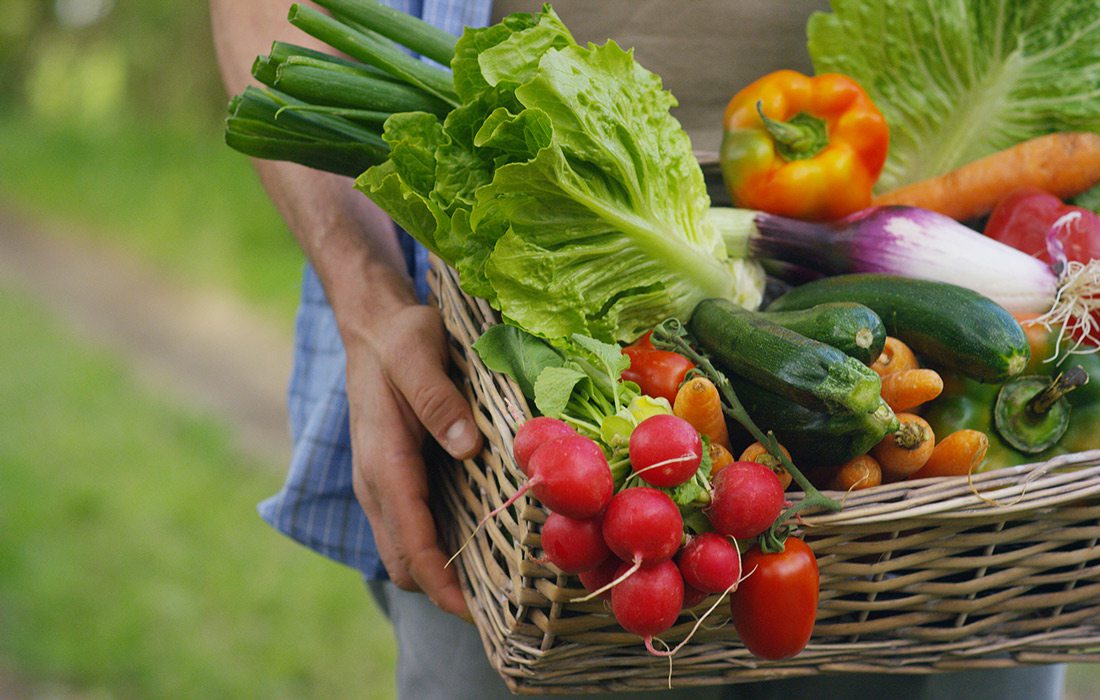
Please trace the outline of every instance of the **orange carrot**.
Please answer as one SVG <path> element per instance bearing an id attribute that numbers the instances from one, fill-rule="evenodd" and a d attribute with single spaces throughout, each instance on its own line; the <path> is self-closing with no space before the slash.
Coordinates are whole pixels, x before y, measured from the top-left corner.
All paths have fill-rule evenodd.
<path id="1" fill-rule="evenodd" d="M 726 423 L 718 390 L 710 380 L 702 376 L 696 376 L 683 383 L 676 394 L 672 412 L 693 426 L 699 433 L 707 436 L 711 442 L 719 444 L 731 450 Z"/>
<path id="2" fill-rule="evenodd" d="M 871 450 L 871 454 L 880 463 L 884 481 L 894 481 L 904 479 L 921 469 L 931 456 L 935 443 L 934 431 L 923 418 L 911 413 L 898 413 L 897 418 L 900 424 L 898 431 L 887 436 Z"/>
<path id="3" fill-rule="evenodd" d="M 741 454 L 738 461 L 759 463 L 771 469 L 779 478 L 784 490 L 792 483 L 792 477 L 779 460 L 769 452 L 764 445 L 759 442 L 754 442 L 746 448 Z M 791 459 L 789 451 L 783 446 L 779 445 L 780 452 L 789 460 Z"/>
<path id="4" fill-rule="evenodd" d="M 932 477 L 966 475 L 978 467 L 985 458 L 989 445 L 988 437 L 984 432 L 970 429 L 960 429 L 947 436 L 936 444 L 928 460 L 923 467 L 910 476 L 914 479 Z"/>
<path id="5" fill-rule="evenodd" d="M 734 458 L 731 452 L 725 447 L 718 443 L 710 442 L 708 448 L 711 461 L 711 468 L 710 477 L 712 479 L 723 469 L 734 463 Z"/>
<path id="6" fill-rule="evenodd" d="M 882 377 L 881 396 L 895 413 L 911 410 L 939 396 L 944 386 L 942 378 L 936 371 L 929 369 L 910 369 L 892 372 Z"/>
<path id="7" fill-rule="evenodd" d="M 883 350 L 879 357 L 872 363 L 871 368 L 882 377 L 892 372 L 919 368 L 918 360 L 907 344 L 893 336 L 887 336 Z"/>
<path id="8" fill-rule="evenodd" d="M 1013 191 L 1025 187 L 1036 187 L 1063 199 L 1073 197 L 1100 182 L 1100 135 L 1089 132 L 1059 132 L 1036 137 L 969 163 L 947 173 L 903 186 L 874 198 L 873 205 L 909 205 L 933 210 L 958 220 L 974 219 L 989 213 L 998 201 Z"/>
<path id="9" fill-rule="evenodd" d="M 832 476 L 827 485 L 829 489 L 845 491 L 862 489 L 880 485 L 882 480 L 882 469 L 876 459 L 867 453 L 856 457 L 841 465 Z"/>

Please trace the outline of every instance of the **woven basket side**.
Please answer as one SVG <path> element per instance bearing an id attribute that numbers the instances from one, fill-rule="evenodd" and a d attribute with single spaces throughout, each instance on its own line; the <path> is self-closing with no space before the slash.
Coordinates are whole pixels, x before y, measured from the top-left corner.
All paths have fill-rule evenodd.
<path id="1" fill-rule="evenodd" d="M 765 663 L 753 658 L 736 640 L 725 605 L 719 605 L 699 630 L 695 621 L 715 600 L 704 601 L 661 637 L 671 645 L 693 633 L 692 642 L 676 654 L 672 682 L 679 687 L 839 672 L 920 673 L 1073 660 L 1100 661 L 1100 451 L 1094 449 L 1041 463 L 959 478 L 890 484 L 845 495 L 842 512 L 805 516 L 804 536 L 818 557 L 822 577 L 818 621 L 809 646 L 794 659 Z M 497 319 L 487 303 L 462 294 L 454 271 L 436 261 L 432 287 L 450 333 L 454 362 L 486 440 L 482 454 L 441 472 L 442 523 L 447 544 L 456 550 L 469 540 L 456 562 L 489 659 L 515 692 L 638 691 L 668 687 L 669 663 L 645 653 L 637 637 L 621 630 L 602 601 L 569 602 L 584 593 L 577 580 L 540 561 L 539 532 L 546 511 L 525 496 L 478 528 L 480 518 L 516 493 L 525 478 L 510 456 L 516 424 L 530 414 L 521 392 L 511 380 L 488 370 L 469 346 Z"/>

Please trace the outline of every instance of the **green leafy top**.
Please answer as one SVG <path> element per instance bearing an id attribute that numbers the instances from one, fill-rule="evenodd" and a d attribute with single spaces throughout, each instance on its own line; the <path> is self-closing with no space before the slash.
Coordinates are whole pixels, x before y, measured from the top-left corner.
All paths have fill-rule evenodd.
<path id="1" fill-rule="evenodd" d="M 1055 131 L 1078 130 L 1100 131 L 1100 4 L 1092 0 L 991 0 L 987 2 L 958 2 L 954 0 L 833 0 L 831 13 L 814 13 L 808 24 L 809 49 L 817 73 L 840 72 L 857 79 L 884 113 L 891 130 L 891 144 L 887 162 L 877 187 L 881 191 L 937 175 L 1032 137 Z"/>

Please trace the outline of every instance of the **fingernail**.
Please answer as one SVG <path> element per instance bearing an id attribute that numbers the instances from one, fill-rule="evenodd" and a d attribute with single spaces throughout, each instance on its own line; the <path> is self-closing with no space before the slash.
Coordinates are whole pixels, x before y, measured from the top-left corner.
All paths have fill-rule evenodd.
<path id="1" fill-rule="evenodd" d="M 444 439 L 447 449 L 452 455 L 465 454 L 472 450 L 476 439 L 470 422 L 464 419 L 460 419 L 451 425 L 447 430 Z"/>

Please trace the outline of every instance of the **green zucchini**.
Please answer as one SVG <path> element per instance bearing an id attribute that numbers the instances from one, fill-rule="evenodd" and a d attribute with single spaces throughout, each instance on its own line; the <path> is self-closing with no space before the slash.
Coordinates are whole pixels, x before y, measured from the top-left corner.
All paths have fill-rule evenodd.
<path id="1" fill-rule="evenodd" d="M 725 299 L 705 299 L 696 306 L 688 323 L 689 331 L 703 349 L 723 371 L 737 375 L 801 405 L 834 413 L 844 412 L 857 414 L 874 412 L 880 403 L 881 379 L 871 369 L 836 348 L 806 337 L 772 322 L 758 312 L 746 310 Z"/>
<path id="2" fill-rule="evenodd" d="M 878 274 L 851 274 L 820 279 L 795 288 L 778 298 L 768 308 L 770 312 L 809 308 L 825 302 L 846 301 L 860 303 L 870 308 L 882 319 L 889 334 L 900 339 L 931 364 L 953 370 L 982 382 L 1001 383 L 1020 373 L 1028 365 L 1030 350 L 1024 330 L 1007 310 L 983 295 L 953 284 Z"/>
<path id="3" fill-rule="evenodd" d="M 772 431 L 779 442 L 790 451 L 793 461 L 800 466 L 836 466 L 868 451 L 888 434 L 896 430 L 898 425 L 895 415 L 884 401 L 880 400 L 875 410 L 868 413 L 835 413 L 807 408 L 761 388 L 739 377 L 728 376 L 732 387 L 750 417 L 765 432 Z M 735 428 L 735 436 L 742 440 L 751 439 L 745 430 L 743 436 L 737 432 L 742 428 Z"/>
<path id="4" fill-rule="evenodd" d="M 882 321 L 874 311 L 864 305 L 850 302 L 829 302 L 809 308 L 784 311 L 769 311 L 761 313 L 766 319 L 787 329 L 836 348 L 868 366 L 877 359 L 883 350 L 887 333 Z"/>

